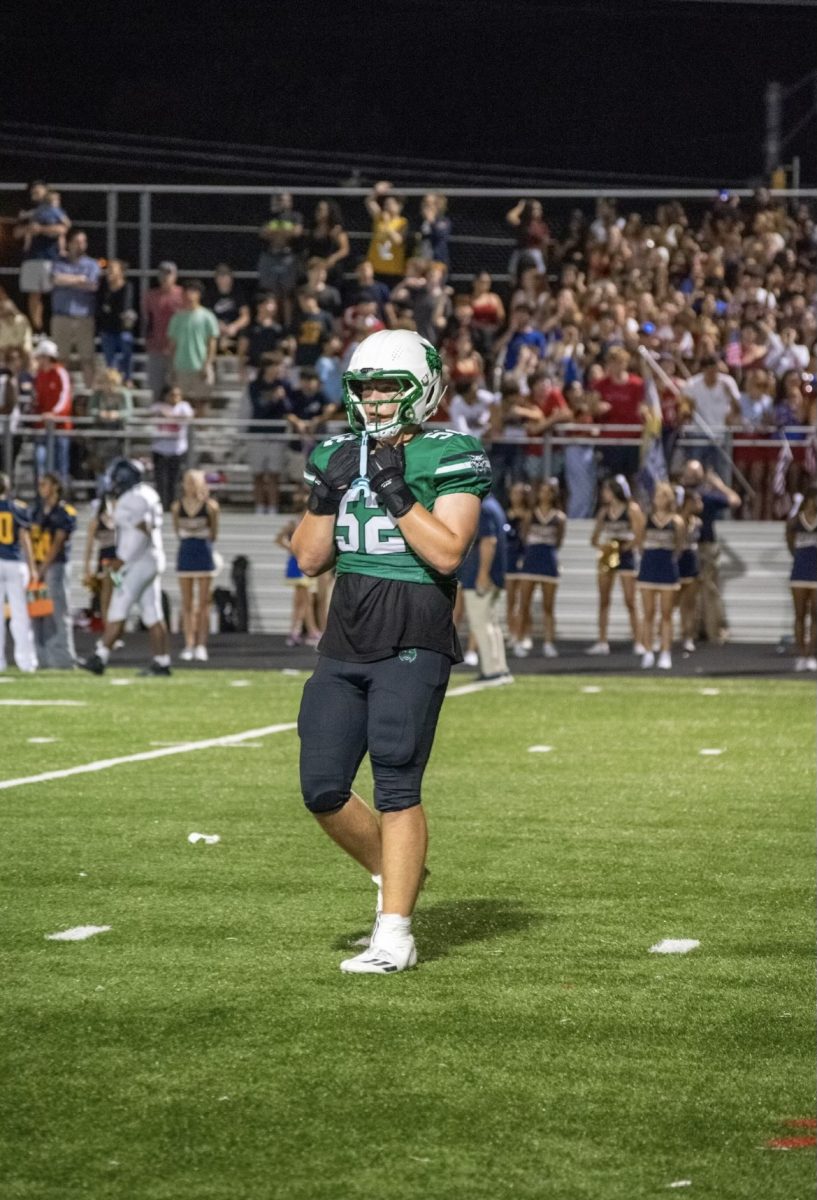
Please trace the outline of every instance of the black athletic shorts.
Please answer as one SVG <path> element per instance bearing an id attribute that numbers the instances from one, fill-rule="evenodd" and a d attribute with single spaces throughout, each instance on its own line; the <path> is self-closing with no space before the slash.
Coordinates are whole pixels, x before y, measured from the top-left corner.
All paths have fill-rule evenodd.
<path id="1" fill-rule="evenodd" d="M 305 805 L 314 813 L 338 811 L 348 799 L 355 776 L 366 751 L 370 756 L 375 786 L 374 805 L 380 812 L 398 811 L 421 803 L 421 782 L 430 753 L 451 667 L 450 659 L 441 652 L 419 649 L 404 649 L 392 657 L 369 663 L 348 662 L 321 656 L 316 670 L 305 686 L 298 721 L 301 744 L 300 766 L 301 784 Z"/>

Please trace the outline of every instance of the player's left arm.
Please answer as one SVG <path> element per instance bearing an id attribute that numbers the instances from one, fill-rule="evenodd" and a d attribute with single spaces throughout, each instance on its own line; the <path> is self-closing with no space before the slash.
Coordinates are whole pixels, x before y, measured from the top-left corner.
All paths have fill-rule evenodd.
<path id="1" fill-rule="evenodd" d="M 479 521 L 480 503 L 479 497 L 470 493 L 455 493 L 438 497 L 431 512 L 416 502 L 404 516 L 396 521 L 405 540 L 420 557 L 436 570 L 445 575 L 452 575 L 462 562 L 475 538 Z"/>

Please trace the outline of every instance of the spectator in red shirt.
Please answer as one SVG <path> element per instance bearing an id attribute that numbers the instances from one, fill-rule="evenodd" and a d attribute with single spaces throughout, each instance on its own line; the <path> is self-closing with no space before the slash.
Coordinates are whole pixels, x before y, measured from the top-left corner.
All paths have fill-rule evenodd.
<path id="1" fill-rule="evenodd" d="M 517 412 L 527 416 L 526 433 L 529 438 L 543 438 L 546 432 L 559 423 L 572 421 L 572 413 L 561 390 L 556 387 L 548 371 L 540 368 L 530 377 L 530 393 L 524 405 L 518 407 Z M 544 462 L 542 442 L 528 444 L 525 449 L 527 477 L 532 480 L 542 480 L 544 476 Z M 562 470 L 563 458 L 560 450 L 554 457 L 549 474 L 557 474 Z"/>
<path id="2" fill-rule="evenodd" d="M 142 313 L 144 325 L 147 383 L 154 395 L 154 400 L 158 402 L 169 377 L 171 362 L 167 331 L 172 316 L 183 308 L 184 292 L 177 282 L 177 268 L 175 262 L 163 261 L 157 266 L 158 285 L 148 290 L 142 298 Z"/>
<path id="3" fill-rule="evenodd" d="M 644 383 L 642 378 L 629 371 L 630 354 L 621 346 L 614 346 L 608 351 L 605 361 L 605 374 L 593 383 L 593 389 L 609 407 L 601 419 L 601 424 L 636 426 L 633 430 L 603 433 L 603 437 L 618 440 L 636 438 L 640 439 L 644 413 Z M 621 473 L 630 479 L 635 475 L 639 466 L 639 445 L 605 445 L 602 451 L 602 461 L 607 474 L 613 476 Z"/>
<path id="4" fill-rule="evenodd" d="M 506 215 L 506 222 L 516 230 L 517 248 L 512 254 L 508 270 L 513 280 L 523 267 L 534 266 L 542 275 L 546 272 L 545 255 L 550 235 L 549 228 L 543 217 L 542 203 L 535 199 L 521 199 Z"/>
<path id="5" fill-rule="evenodd" d="M 71 417 L 73 409 L 72 388 L 69 373 L 58 361 L 58 351 L 56 343 L 49 339 L 42 339 L 35 349 L 36 367 L 33 397 L 33 414 L 41 418 L 36 423 L 36 428 L 42 430 L 53 430 L 53 464 L 48 462 L 48 451 L 49 437 L 44 434 L 35 439 L 35 475 L 37 480 L 47 469 L 56 473 L 65 486 L 69 480 L 70 439 L 65 432 L 73 428 Z"/>

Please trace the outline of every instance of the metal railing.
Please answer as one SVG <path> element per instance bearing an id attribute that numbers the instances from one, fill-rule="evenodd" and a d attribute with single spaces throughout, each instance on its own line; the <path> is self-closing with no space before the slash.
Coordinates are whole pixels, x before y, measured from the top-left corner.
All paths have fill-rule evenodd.
<path id="1" fill-rule="evenodd" d="M 208 276 L 218 260 L 237 262 L 235 273 L 238 278 L 255 278 L 257 271 L 242 264 L 258 250 L 257 233 L 265 215 L 259 206 L 237 204 L 242 198 L 269 198 L 272 192 L 290 191 L 297 205 L 301 200 L 336 199 L 344 209 L 350 241 L 364 243 L 371 237 L 362 201 L 371 191 L 369 187 L 281 186 L 90 183 L 62 182 L 52 185 L 63 194 L 78 198 L 85 207 L 70 212 L 74 226 L 101 233 L 100 245 L 91 245 L 92 252 L 107 259 L 124 257 L 131 265 L 128 275 L 144 283 L 154 277 L 156 261 L 167 258 L 178 261 L 183 274 Z M 507 281 L 507 256 L 517 243 L 503 221 L 507 202 L 523 196 L 545 200 L 556 216 L 567 215 L 570 209 L 604 197 L 633 202 L 634 209 L 654 201 L 676 200 L 704 206 L 715 198 L 716 192 L 708 188 L 658 187 L 555 187 L 530 189 L 523 181 L 516 187 L 478 187 L 401 186 L 398 191 L 409 200 L 443 189 L 451 204 L 455 229 L 451 237 L 453 267 L 450 279 L 455 282 L 469 280 L 477 269 L 489 269 L 497 280 Z M 772 189 L 771 196 L 785 200 L 817 198 L 817 188 Z M 20 267 L 6 259 L 20 257 L 17 249 L 11 254 L 3 252 L 0 276 L 15 276 Z M 200 267 L 193 255 L 205 255 L 207 240 L 217 235 L 209 267 Z M 0 183 L 0 198 L 8 194 L 25 195 L 25 183 Z M 230 217 L 220 222 L 207 218 L 222 208 Z M 0 217 L 1 226 L 13 226 L 16 217 L 12 214 Z M 737 188 L 731 194 L 750 198 L 753 189 Z M 190 220 L 179 214 L 189 199 Z M 172 197 L 176 202 L 176 213 L 167 203 Z M 165 207 L 164 214 L 156 212 L 161 202 Z M 224 209 L 223 200 L 230 200 L 229 209 Z"/>
<path id="2" fill-rule="evenodd" d="M 69 430 L 35 416 L 0 416 L 0 468 L 14 480 L 15 466 L 22 486 L 23 466 L 31 467 L 21 491 L 33 490 L 35 474 L 33 447 L 39 447 L 43 470 L 54 471 L 58 463 L 57 442 L 58 437 L 87 450 L 86 460 L 102 462 L 117 456 L 150 458 L 152 441 L 167 436 L 167 425 L 185 425 L 188 447 L 184 458 L 187 467 L 200 467 L 211 473 L 213 490 L 241 497 L 249 493 L 251 480 L 245 447 L 254 440 L 280 442 L 306 452 L 321 438 L 349 430 L 345 420 L 329 421 L 323 431 L 310 438 L 299 434 L 282 421 L 267 421 L 210 416 L 193 418 L 186 423 L 147 413 L 133 415 L 113 428 L 100 427 L 91 417 L 71 417 L 73 428 Z M 643 429 L 633 425 L 589 426 L 585 424 L 563 423 L 539 437 L 500 437 L 485 441 L 488 452 L 501 448 L 541 460 L 535 475 L 548 479 L 560 464 L 557 457 L 569 448 L 588 447 L 600 451 L 643 446 Z M 687 458 L 718 444 L 719 448 L 719 474 L 727 485 L 732 485 L 734 450 L 781 450 L 815 444 L 815 429 L 810 426 L 792 426 L 773 434 L 754 434 L 736 427 L 715 428 L 716 441 L 691 427 L 679 433 L 676 445 Z M 96 495 L 99 472 L 90 471 L 72 481 L 76 497 Z M 285 478 L 285 486 L 294 486 L 297 481 Z M 247 432 L 250 422 L 257 432 Z M 532 448 L 538 451 L 536 457 L 529 453 Z"/>

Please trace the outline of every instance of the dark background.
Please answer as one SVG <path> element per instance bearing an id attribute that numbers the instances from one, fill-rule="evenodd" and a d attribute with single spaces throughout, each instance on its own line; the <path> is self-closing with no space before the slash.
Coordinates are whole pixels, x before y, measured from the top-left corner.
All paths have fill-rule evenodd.
<path id="1" fill-rule="evenodd" d="M 33 5 L 4 20 L 0 74 L 0 153 L 4 178 L 167 178 L 141 138 L 197 138 L 226 144 L 206 172 L 208 180 L 264 180 L 263 146 L 329 152 L 327 177 L 343 175 L 361 152 L 391 161 L 402 157 L 534 167 L 542 180 L 589 182 L 600 176 L 708 183 L 756 181 L 763 170 L 764 88 L 769 78 L 790 85 L 817 66 L 817 8 L 812 4 L 745 4 L 718 0 L 554 3 L 514 0 L 299 1 L 260 4 Z M 817 120 L 812 116 L 782 156 L 801 155 L 803 183 L 817 183 Z M 140 137 L 101 153 L 86 132 L 74 146 L 57 129 L 126 132 Z M 816 101 L 814 81 L 784 103 L 784 133 L 794 128 Z M 258 145 L 252 164 L 242 161 L 241 144 Z M 378 175 L 379 162 L 365 160 L 364 182 Z M 176 173 L 191 180 L 196 173 L 187 165 Z M 45 126 L 37 130 L 19 127 L 20 121 Z"/>

